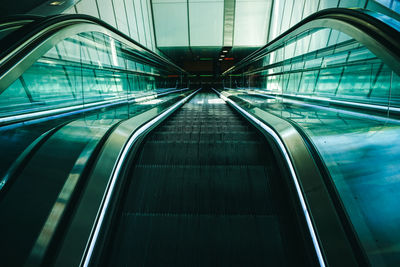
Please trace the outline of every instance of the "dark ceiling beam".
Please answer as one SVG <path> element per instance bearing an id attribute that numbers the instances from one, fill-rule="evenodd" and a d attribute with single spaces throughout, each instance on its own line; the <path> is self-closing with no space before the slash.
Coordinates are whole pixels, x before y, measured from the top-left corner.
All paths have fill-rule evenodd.
<path id="1" fill-rule="evenodd" d="M 79 2 L 81 0 L 17 0 L 19 1 L 11 0 L 1 0 L 0 7 L 0 15 L 1 17 L 20 14 L 27 14 L 40 15 L 44 16 L 57 14 L 61 13 L 65 10 Z"/>
<path id="2" fill-rule="evenodd" d="M 64 11 L 80 2 L 82 0 L 49 0 L 45 1 L 40 1 L 43 2 L 39 4 L 26 13 L 30 14 L 46 16 L 60 14 L 64 12 Z"/>
<path id="3" fill-rule="evenodd" d="M 188 47 L 191 54 L 192 59 L 194 60 L 195 58 L 195 56 L 191 48 L 191 39 L 190 22 L 190 7 L 189 0 L 187 0 L 187 19 L 188 35 Z"/>

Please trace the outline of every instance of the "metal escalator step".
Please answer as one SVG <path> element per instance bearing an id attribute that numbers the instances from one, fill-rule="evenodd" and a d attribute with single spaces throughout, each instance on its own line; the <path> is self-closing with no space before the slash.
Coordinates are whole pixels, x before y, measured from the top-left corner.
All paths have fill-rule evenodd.
<path id="1" fill-rule="evenodd" d="M 169 119 L 174 120 L 187 120 L 185 119 L 192 120 L 202 120 L 221 121 L 225 120 L 234 121 L 238 121 L 236 115 L 232 114 L 215 114 L 211 113 L 205 114 L 200 114 L 203 112 L 199 111 L 196 111 L 196 113 L 191 114 L 185 113 L 187 114 L 179 113 L 178 113 L 174 115 Z"/>
<path id="2" fill-rule="evenodd" d="M 221 141 L 227 140 L 236 141 L 259 141 L 260 137 L 256 133 L 242 132 L 225 132 L 215 133 L 193 132 L 183 132 L 177 131 L 163 132 L 159 131 L 154 133 L 149 136 L 149 140 L 193 140 L 206 141 L 210 140 Z"/>
<path id="3" fill-rule="evenodd" d="M 129 213 L 123 215 L 123 222 L 117 230 L 121 242 L 113 247 L 114 261 L 113 266 L 284 266 L 286 261 L 284 255 L 278 220 L 276 216 L 255 216 L 231 215 L 227 216 L 186 214 L 145 214 Z"/>
<path id="4" fill-rule="evenodd" d="M 212 126 L 218 126 L 223 125 L 227 127 L 232 126 L 246 126 L 248 125 L 244 123 L 246 122 L 230 121 L 208 121 L 208 122 L 204 120 L 176 120 L 174 121 L 168 121 L 164 124 L 165 126 L 178 125 L 182 125 L 199 126 L 203 125 L 203 126 L 207 125 Z"/>
<path id="5" fill-rule="evenodd" d="M 304 244 L 299 241 L 294 212 L 284 197 L 280 182 L 284 178 L 279 170 L 270 147 L 252 125 L 241 118 L 215 95 L 206 92 L 198 94 L 152 132 L 148 135 L 128 173 L 126 189 L 119 212 L 119 219 L 114 223 L 112 242 L 106 247 L 107 266 L 304 266 Z"/>
<path id="6" fill-rule="evenodd" d="M 276 203 L 272 203 L 272 194 L 269 176 L 274 174 L 269 173 L 265 166 L 228 166 L 224 165 L 214 166 L 184 165 L 136 165 L 132 174 L 131 181 L 124 210 L 128 212 L 185 213 L 216 214 L 273 214 L 277 212 L 273 208 Z"/>
<path id="7" fill-rule="evenodd" d="M 200 121 L 227 121 L 234 121 L 238 122 L 241 120 L 237 120 L 237 116 L 227 114 L 222 116 L 219 114 L 215 114 L 199 115 L 199 113 L 191 114 L 181 114 L 179 113 L 170 118 L 171 121 L 179 121 L 189 119 L 189 120 Z"/>
<path id="8" fill-rule="evenodd" d="M 182 164 L 219 165 L 261 165 L 265 163 L 268 157 L 265 153 L 267 149 L 263 150 L 259 142 L 214 142 L 200 143 L 196 141 L 188 142 L 162 142 L 150 141 L 145 144 L 137 162 L 139 164 Z"/>
<path id="9" fill-rule="evenodd" d="M 212 126 L 214 125 L 190 125 L 190 123 L 186 124 L 176 125 L 163 125 L 157 130 L 160 131 L 184 131 L 188 132 L 195 131 L 213 132 L 217 133 L 221 132 L 242 131 L 248 131 L 250 130 L 249 126 L 239 125 L 223 125 L 223 124 Z"/>
<path id="10" fill-rule="evenodd" d="M 242 145 L 246 145 L 259 144 L 257 145 L 264 144 L 259 140 L 246 140 L 248 141 L 242 140 L 220 140 L 222 141 L 216 140 L 200 140 L 190 139 L 187 139 L 183 140 L 149 140 L 145 143 L 150 144 L 158 143 L 161 146 L 166 145 L 173 143 L 184 144 L 193 144 L 206 145 L 213 144 L 230 145 L 235 144 Z"/>

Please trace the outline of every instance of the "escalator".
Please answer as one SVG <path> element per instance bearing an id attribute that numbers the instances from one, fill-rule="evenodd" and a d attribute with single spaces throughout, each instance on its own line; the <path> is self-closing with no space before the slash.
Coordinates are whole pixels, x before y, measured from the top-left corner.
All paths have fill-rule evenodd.
<path id="1" fill-rule="evenodd" d="M 307 266 L 316 265 L 315 258 L 310 251 L 310 240 L 305 240 L 293 207 L 285 179 L 270 146 L 262 135 L 253 126 L 225 104 L 214 92 L 202 90 L 147 137 L 134 160 L 130 162 L 127 176 L 126 192 L 113 229 L 109 229 L 113 234 L 101 261 L 106 266 L 291 266 L 296 265 Z"/>
<path id="2" fill-rule="evenodd" d="M 177 65 L 144 47 L 104 22 L 88 16 L 74 15 L 32 18 L 18 22 L 8 30 L 9 21 L 0 20 L 0 37 L 7 37 L 0 47 L 0 226 L 2 265 L 10 266 L 254 266 L 393 266 L 400 261 L 397 207 L 398 170 L 396 166 L 400 150 L 391 148 L 400 135 L 398 117 L 400 113 L 399 75 L 400 47 L 398 43 L 400 28 L 396 22 L 382 15 L 362 10 L 332 9 L 313 14 L 225 72 L 211 88 L 195 78 Z M 363 159 L 366 154 L 379 168 Z"/>

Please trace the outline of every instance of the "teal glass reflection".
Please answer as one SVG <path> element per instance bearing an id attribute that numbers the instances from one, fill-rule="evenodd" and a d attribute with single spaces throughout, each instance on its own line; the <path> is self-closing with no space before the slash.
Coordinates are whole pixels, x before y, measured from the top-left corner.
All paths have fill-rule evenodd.
<path id="1" fill-rule="evenodd" d="M 364 251 L 372 266 L 396 266 L 400 261 L 400 216 L 398 210 L 400 203 L 400 144 L 400 123 L 398 119 L 398 113 L 400 93 L 400 77 L 380 59 L 359 42 L 344 33 L 328 28 L 311 29 L 299 34 L 281 44 L 270 45 L 254 60 L 228 74 L 224 82 L 225 90 L 245 100 L 247 110 L 251 113 L 254 107 L 260 108 L 292 122 L 301 128 L 311 141 L 327 167 L 330 177 Z M 374 113 L 364 107 L 380 109 L 381 113 Z M 352 109 L 332 106 L 338 104 Z M 396 110 L 397 116 L 390 116 Z"/>
<path id="2" fill-rule="evenodd" d="M 294 37 L 283 45 L 273 49 L 255 62 L 241 70 L 237 70 L 236 74 L 247 73 L 241 78 L 248 82 L 238 81 L 237 76 L 233 78 L 240 88 L 255 88 L 262 89 L 267 93 L 301 97 L 323 97 L 328 99 L 378 105 L 384 107 L 389 106 L 398 107 L 400 103 L 396 97 L 392 98 L 392 94 L 397 94 L 392 82 L 398 80 L 397 75 L 391 69 L 360 43 L 343 33 L 333 29 L 319 29 L 305 32 Z"/>
<path id="3" fill-rule="evenodd" d="M 97 32 L 86 32 L 67 38 L 60 42 L 46 53 L 27 70 L 10 86 L 0 93 L 0 117 L 4 117 L 26 113 L 65 108 L 77 108 L 105 103 L 124 101 L 168 88 L 174 89 L 180 86 L 180 78 L 175 74 L 170 77 L 171 72 L 164 67 L 150 66 L 138 57 L 138 52 L 105 34 Z"/>
<path id="4" fill-rule="evenodd" d="M 247 107 L 250 113 L 254 107 L 260 108 L 295 123 L 303 130 L 313 143 L 327 168 L 357 235 L 365 251 L 372 266 L 396 266 L 400 260 L 400 233 L 398 229 L 400 222 L 400 215 L 397 211 L 400 204 L 400 174 L 399 170 L 400 146 L 398 142 L 400 138 L 400 122 L 382 117 L 343 111 L 335 108 L 320 106 L 288 99 L 281 100 L 243 93 L 239 97 L 251 104 Z M 236 95 L 237 91 L 230 91 Z"/>

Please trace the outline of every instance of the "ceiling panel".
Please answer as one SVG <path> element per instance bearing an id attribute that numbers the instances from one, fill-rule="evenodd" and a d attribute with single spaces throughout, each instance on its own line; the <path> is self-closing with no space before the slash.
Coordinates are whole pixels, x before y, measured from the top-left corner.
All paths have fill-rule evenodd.
<path id="1" fill-rule="evenodd" d="M 234 41 L 234 46 L 261 46 L 266 44 L 270 13 L 271 13 L 271 4 L 272 0 L 258 0 L 254 1 L 246 0 L 236 0 L 235 16 Z"/>
<path id="2" fill-rule="evenodd" d="M 190 33 L 190 46 L 222 46 L 223 32 L 223 25 L 224 5 L 223 1 L 208 2 L 195 0 L 197 1 L 189 1 L 189 11 Z"/>
<path id="3" fill-rule="evenodd" d="M 173 47 L 182 46 L 189 46 L 188 29 L 187 9 L 187 5 L 186 1 L 180 2 L 176 1 L 172 3 L 162 2 L 154 2 L 153 5 L 154 18 L 155 30 L 157 46 L 161 47 L 165 47 L 169 46 Z"/>
<path id="4" fill-rule="evenodd" d="M 206 72 L 214 72 L 223 65 L 230 66 L 264 44 L 265 46 L 272 0 L 152 0 L 153 7 L 157 45 L 160 50 L 178 64 L 183 67 L 198 65 Z M 224 45 L 224 34 L 230 36 L 225 36 L 229 45 Z M 224 31 L 224 25 L 229 28 Z M 220 57 L 222 53 L 226 58 Z M 236 41 L 232 44 L 232 38 Z M 229 52 L 221 52 L 225 50 Z"/>

